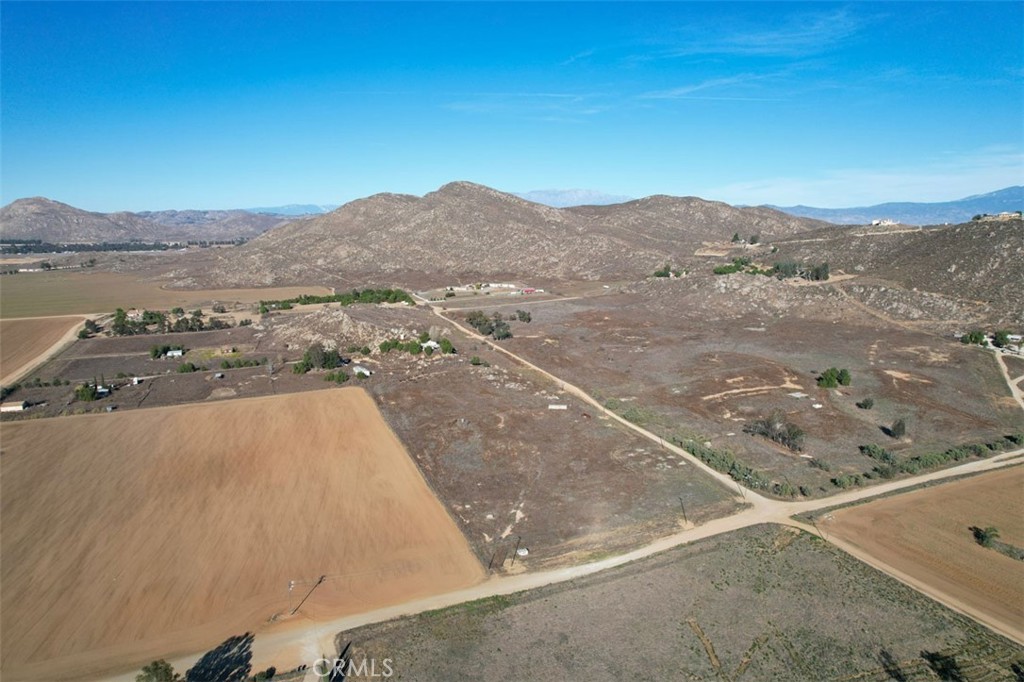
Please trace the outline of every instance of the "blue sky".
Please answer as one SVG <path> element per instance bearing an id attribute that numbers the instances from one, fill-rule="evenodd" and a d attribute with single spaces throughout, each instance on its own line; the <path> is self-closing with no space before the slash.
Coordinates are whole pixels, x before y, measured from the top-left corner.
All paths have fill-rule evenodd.
<path id="1" fill-rule="evenodd" d="M 422 194 L 452 180 L 470 180 L 508 191 L 584 188 L 637 197 L 653 194 L 693 195 L 730 202 L 850 206 L 894 200 L 938 201 L 1024 183 L 1024 3 L 526 3 L 1 3 L 0 10 L 2 203 L 40 194 L 94 211 L 240 207 L 300 203 L 340 203 L 381 191 Z"/>

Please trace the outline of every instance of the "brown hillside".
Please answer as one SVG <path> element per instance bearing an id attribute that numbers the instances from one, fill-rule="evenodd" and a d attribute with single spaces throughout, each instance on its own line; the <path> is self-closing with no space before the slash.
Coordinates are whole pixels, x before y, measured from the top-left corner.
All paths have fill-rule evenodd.
<path id="1" fill-rule="evenodd" d="M 237 251 L 212 274 L 223 284 L 271 284 L 308 279 L 309 268 L 324 272 L 397 273 L 445 273 L 457 276 L 510 274 L 565 279 L 647 275 L 666 261 L 680 261 L 690 256 L 703 240 L 728 240 L 733 234 L 790 235 L 824 226 L 821 222 L 787 216 L 769 209 L 741 209 L 691 198 L 655 197 L 613 206 L 555 209 L 475 184 L 456 181 L 420 198 L 406 195 L 383 194 L 352 202 L 324 216 L 274 229 Z"/>
<path id="2" fill-rule="evenodd" d="M 194 210 L 133 213 L 129 212 L 103 213 L 86 211 L 63 203 L 40 197 L 17 200 L 0 209 L 0 236 L 7 238 L 37 239 L 51 243 L 87 243 L 141 241 L 145 242 L 198 240 L 229 241 L 241 238 L 251 238 L 286 221 L 280 216 L 257 214 L 241 210 L 223 211 Z"/>
<path id="3" fill-rule="evenodd" d="M 152 241 L 159 238 L 156 225 L 133 214 L 125 212 L 109 214 L 88 212 L 63 203 L 40 197 L 17 200 L 0 209 L 0 234 L 5 238 L 40 239 L 47 242 L 64 243 L 114 242 L 134 240 Z"/>
<path id="4" fill-rule="evenodd" d="M 744 240 L 756 234 L 764 241 L 832 226 L 821 221 L 798 218 L 767 208 L 737 208 L 721 202 L 708 201 L 694 197 L 676 197 L 658 195 L 610 206 L 584 206 L 565 209 L 569 212 L 587 218 L 596 230 L 608 233 L 632 235 L 644 245 L 670 251 L 677 242 L 693 243 L 728 240 L 737 232 Z"/>
<path id="5" fill-rule="evenodd" d="M 1002 222 L 977 222 L 918 230 L 899 229 L 888 232 L 874 232 L 860 228 L 836 228 L 777 242 L 780 250 L 775 257 L 819 262 L 828 260 L 834 273 L 837 269 L 850 273 L 872 275 L 908 291 L 929 292 L 982 303 L 991 308 L 1003 321 L 1020 323 L 1024 320 L 1024 225 L 1021 220 Z"/>

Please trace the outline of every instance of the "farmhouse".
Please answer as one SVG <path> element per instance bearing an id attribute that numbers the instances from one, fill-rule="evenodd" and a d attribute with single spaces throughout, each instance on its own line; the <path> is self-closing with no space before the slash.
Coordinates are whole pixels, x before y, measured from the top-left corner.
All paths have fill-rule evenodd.
<path id="1" fill-rule="evenodd" d="M 25 410 L 29 406 L 27 401 L 20 401 L 18 402 L 9 402 L 0 404 L 0 413 L 15 412 L 19 412 Z"/>

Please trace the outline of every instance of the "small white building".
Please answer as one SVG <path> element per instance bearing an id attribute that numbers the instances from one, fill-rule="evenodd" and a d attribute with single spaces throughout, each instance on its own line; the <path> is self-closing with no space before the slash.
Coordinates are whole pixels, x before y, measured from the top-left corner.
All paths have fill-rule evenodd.
<path id="1" fill-rule="evenodd" d="M 356 365 L 351 368 L 354 375 L 359 376 L 369 377 L 373 372 L 368 368 L 364 366 L 360 365 Z"/>
<path id="2" fill-rule="evenodd" d="M 429 340 L 421 344 L 421 348 L 425 351 L 428 347 L 433 351 L 440 350 L 440 344 L 433 340 Z"/>
<path id="3" fill-rule="evenodd" d="M 180 358 L 184 356 L 184 351 L 180 349 L 172 349 L 167 352 L 166 357 L 169 358 Z"/>
<path id="4" fill-rule="evenodd" d="M 0 404 L 0 413 L 19 412 L 27 409 L 28 405 L 27 401 L 21 401 L 17 402 L 9 402 Z"/>

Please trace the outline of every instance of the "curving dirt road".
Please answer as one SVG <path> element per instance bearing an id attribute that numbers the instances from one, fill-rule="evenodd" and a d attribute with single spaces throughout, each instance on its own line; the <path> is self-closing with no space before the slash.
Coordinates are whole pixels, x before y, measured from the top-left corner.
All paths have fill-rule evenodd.
<path id="1" fill-rule="evenodd" d="M 1024 463 L 1024 448 L 942 470 L 841 493 L 824 499 L 797 501 L 773 500 L 741 487 L 729 477 L 711 468 L 692 454 L 610 411 L 584 391 L 491 341 L 447 316 L 438 308 L 425 301 L 434 313 L 473 339 L 486 344 L 519 364 L 543 375 L 563 389 L 624 426 L 679 455 L 730 490 L 735 490 L 748 506 L 743 511 L 660 539 L 630 552 L 583 565 L 503 577 L 493 577 L 472 587 L 369 612 L 318 622 L 309 619 L 272 625 L 261 630 L 253 645 L 253 670 L 273 665 L 284 667 L 302 664 L 312 665 L 323 653 L 333 654 L 335 633 L 363 625 L 459 604 L 468 601 L 509 594 L 574 579 L 626 564 L 684 544 L 758 524 L 769 523 L 791 526 L 818 535 L 849 554 L 952 609 L 970 617 L 1002 635 L 1024 645 L 1024 634 L 1020 623 L 1002 621 L 885 563 L 854 546 L 793 518 L 797 515 L 849 504 L 915 487 L 925 483 L 999 469 Z M 1024 378 L 1011 379 L 1002 359 L 997 357 L 1003 374 L 1014 396 L 1024 410 L 1024 396 L 1015 382 Z M 198 660 L 199 653 L 172 660 L 176 669 L 185 670 Z M 111 679 L 132 681 L 135 670 Z"/>
<path id="2" fill-rule="evenodd" d="M 10 328 L 21 323 L 31 323 L 39 321 L 53 322 L 57 326 L 62 325 L 68 327 L 57 339 L 45 347 L 29 354 L 16 351 L 12 353 L 7 349 L 6 358 L 0 372 L 3 376 L 0 380 L 0 385 L 8 386 L 14 383 L 72 344 L 76 339 L 80 324 L 87 318 L 73 314 L 72 316 L 57 316 L 26 318 L 9 318 L 0 320 L 0 329 L 7 328 L 9 333 L 3 343 L 11 344 Z M 39 337 L 33 337 L 32 341 L 40 341 Z M 44 339 L 49 335 L 43 334 Z"/>

